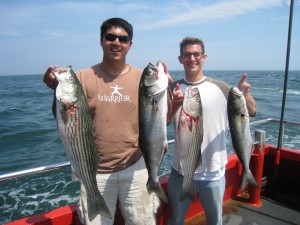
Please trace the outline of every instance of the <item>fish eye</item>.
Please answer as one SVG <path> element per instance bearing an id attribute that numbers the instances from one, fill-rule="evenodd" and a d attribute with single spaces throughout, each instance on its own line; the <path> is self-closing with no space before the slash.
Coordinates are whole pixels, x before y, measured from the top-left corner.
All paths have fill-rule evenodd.
<path id="1" fill-rule="evenodd" d="M 70 77 L 69 80 L 72 84 L 74 82 L 74 78 Z"/>

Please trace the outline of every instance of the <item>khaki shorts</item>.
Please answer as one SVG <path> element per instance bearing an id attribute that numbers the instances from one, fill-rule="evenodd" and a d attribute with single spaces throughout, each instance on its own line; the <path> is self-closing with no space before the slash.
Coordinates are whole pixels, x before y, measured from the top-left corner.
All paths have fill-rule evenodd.
<path id="1" fill-rule="evenodd" d="M 98 187 L 111 213 L 112 217 L 114 217 L 116 210 L 116 204 L 119 199 L 119 206 L 126 224 L 129 225 L 155 225 L 155 214 L 159 204 L 159 200 L 153 192 L 150 196 L 147 191 L 146 185 L 148 178 L 148 173 L 142 156 L 135 164 L 123 170 L 108 174 L 98 174 L 96 175 Z M 81 184 L 81 193 L 78 206 L 78 214 L 83 224 L 88 225 L 113 225 L 114 221 L 106 217 L 99 215 L 93 220 L 89 221 L 87 212 L 86 193 L 84 186 Z"/>

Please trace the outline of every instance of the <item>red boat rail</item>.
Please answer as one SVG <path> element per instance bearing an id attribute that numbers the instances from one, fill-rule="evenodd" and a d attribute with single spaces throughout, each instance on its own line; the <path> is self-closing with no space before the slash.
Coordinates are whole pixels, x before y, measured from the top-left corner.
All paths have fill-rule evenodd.
<path id="1" fill-rule="evenodd" d="M 8 225 L 71 225 L 81 225 L 77 215 L 77 204 L 73 204 L 71 205 L 59 208 L 46 213 L 28 217 L 12 222 L 5 224 Z M 272 164 L 273 166 L 276 153 L 276 146 L 268 144 L 265 144 L 263 148 L 263 152 L 261 155 L 257 144 L 250 163 L 250 167 L 261 189 L 261 182 L 262 176 L 272 176 Z M 300 172 L 300 151 L 282 147 L 280 155 L 280 165 L 283 165 L 279 171 L 278 175 L 279 177 L 278 182 L 282 181 L 287 182 L 291 185 L 300 185 L 299 178 L 299 172 L 295 174 L 295 170 Z M 224 202 L 241 195 L 241 188 L 240 190 L 241 182 L 240 163 L 236 155 L 234 154 L 228 156 L 228 163 L 226 167 L 226 188 L 224 198 Z M 202 207 L 198 200 L 197 194 L 195 195 L 195 199 L 189 208 L 186 217 L 186 221 L 193 221 L 203 213 Z M 257 189 L 251 185 L 248 185 L 246 192 L 249 194 L 248 203 L 253 205 L 260 206 L 260 189 Z M 162 203 L 157 213 L 157 225 L 163 225 L 167 224 L 167 220 L 170 212 L 168 205 L 162 202 Z M 115 218 L 115 225 L 124 224 L 120 211 L 117 211 Z M 167 187 L 168 175 L 159 179 L 165 191 L 167 191 Z"/>
<path id="2" fill-rule="evenodd" d="M 226 202 L 237 197 L 243 197 L 248 204 L 252 206 L 261 207 L 261 202 L 260 197 L 262 185 L 262 178 L 264 178 L 265 185 L 268 185 L 274 175 L 274 167 L 279 164 L 276 176 L 277 176 L 276 182 L 279 184 L 283 182 L 285 186 L 296 188 L 300 186 L 300 150 L 295 150 L 288 148 L 282 146 L 279 152 L 276 145 L 266 144 L 255 144 L 255 148 L 252 155 L 250 163 L 250 168 L 259 185 L 259 189 L 249 184 L 246 188 L 245 192 L 241 194 L 242 168 L 236 154 L 228 155 L 228 163 L 226 166 L 226 187 L 223 201 Z M 77 204 L 72 204 L 48 212 L 28 217 L 5 224 L 7 225 L 81 225 L 77 215 Z M 203 209 L 198 199 L 198 195 L 195 195 L 194 201 L 192 203 L 189 208 L 185 219 L 187 224 L 199 224 L 199 218 L 203 220 Z M 169 216 L 170 208 L 166 203 L 162 202 L 157 213 L 157 225 L 165 225 Z M 121 213 L 118 209 L 115 216 L 115 221 L 114 225 L 122 225 L 124 223 Z M 159 179 L 163 188 L 167 192 L 168 175 Z"/>

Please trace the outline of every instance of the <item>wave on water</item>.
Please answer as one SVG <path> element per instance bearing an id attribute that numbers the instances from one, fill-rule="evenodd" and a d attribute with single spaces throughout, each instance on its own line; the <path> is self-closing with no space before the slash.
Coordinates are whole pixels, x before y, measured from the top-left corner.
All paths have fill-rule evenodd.
<path id="1" fill-rule="evenodd" d="M 287 95 L 295 95 L 300 96 L 300 90 L 296 90 L 290 89 L 292 90 L 287 90 Z M 283 92 L 283 91 L 282 90 L 282 92 Z"/>
<path id="2" fill-rule="evenodd" d="M 2 224 L 24 217 L 45 212 L 55 208 L 65 206 L 77 202 L 80 193 L 79 188 L 79 183 L 72 181 L 70 167 L 41 174 L 0 182 L 0 200 L 1 212 L 0 223 Z"/>
<path id="3" fill-rule="evenodd" d="M 0 170 L 0 174 L 4 174 L 68 161 L 58 134 L 55 120 L 52 115 L 51 108 L 53 97 L 53 91 L 45 87 L 42 81 L 43 75 L 29 75 L 27 76 L 8 76 L 2 77 L 0 84 Z M 0 182 L 0 224 L 1 224 L 77 202 L 79 194 L 79 183 L 72 180 L 70 168 L 65 167 L 58 170 Z M 251 122 L 271 117 L 280 119 L 284 71 L 245 71 L 248 75 L 247 81 L 252 85 L 251 92 L 257 102 L 257 114 L 255 118 L 250 118 Z M 286 103 L 285 120 L 300 122 L 299 107 L 300 97 L 300 71 L 290 71 Z M 283 140 L 284 146 L 300 150 L 300 142 L 299 127 L 285 125 Z M 207 75 L 215 79 L 222 80 L 233 86 L 237 83 L 244 71 L 204 71 Z M 251 127 L 253 134 L 256 129 L 261 129 L 266 131 L 268 142 L 277 145 L 279 124 L 269 123 Z M 159 171 L 159 176 L 169 173 L 173 149 L 171 144 Z M 182 78 L 183 71 L 174 71 L 170 73 L 175 80 Z M 168 139 L 174 139 L 172 124 L 168 128 Z M 228 137 L 228 151 L 230 154 L 230 137 Z"/>

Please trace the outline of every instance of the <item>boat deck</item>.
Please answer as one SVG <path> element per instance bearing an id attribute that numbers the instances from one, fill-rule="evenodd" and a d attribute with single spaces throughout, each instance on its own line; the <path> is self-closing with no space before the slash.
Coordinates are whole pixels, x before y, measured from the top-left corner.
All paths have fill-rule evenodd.
<path id="1" fill-rule="evenodd" d="M 234 200 L 230 200 L 226 201 L 223 205 L 223 225 L 292 225 L 300 225 L 300 196 L 299 191 L 290 188 L 276 187 L 276 191 L 269 197 L 266 191 L 262 193 L 260 200 L 261 202 L 261 206 L 252 206 L 247 203 L 247 196 L 236 197 Z M 185 225 L 205 225 L 206 221 L 205 217 L 202 213 L 202 215 L 194 218 L 188 221 Z"/>

